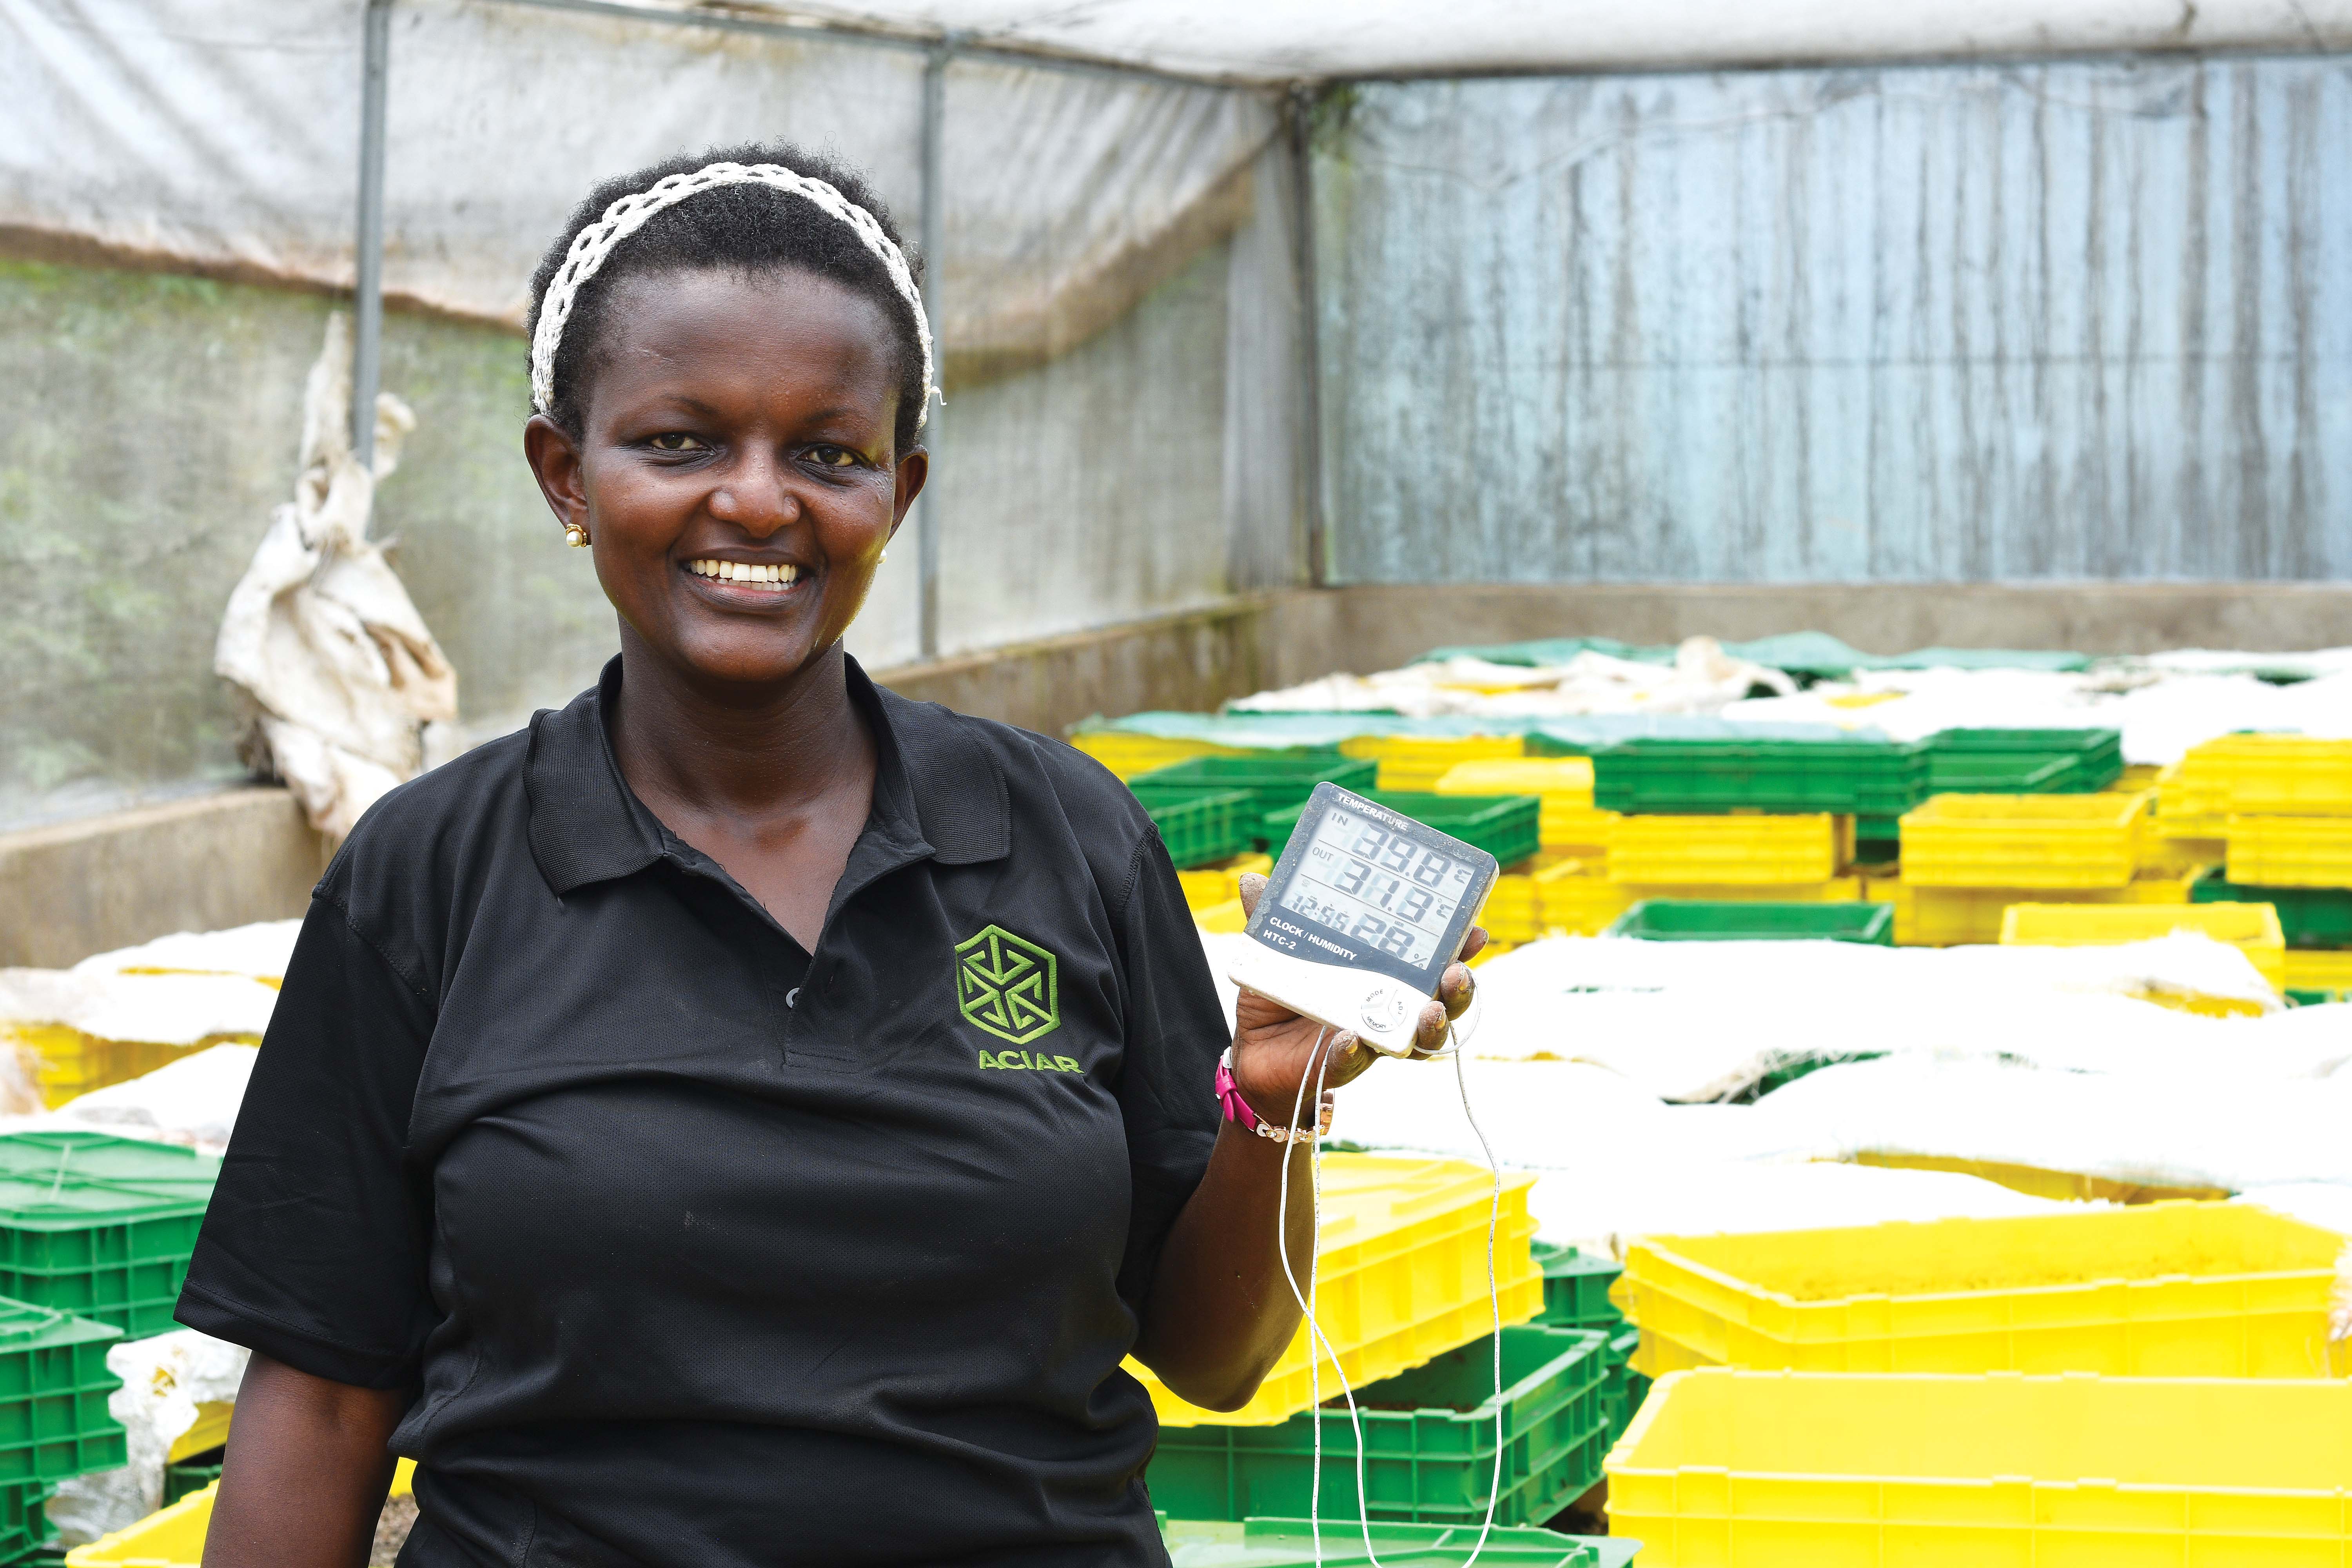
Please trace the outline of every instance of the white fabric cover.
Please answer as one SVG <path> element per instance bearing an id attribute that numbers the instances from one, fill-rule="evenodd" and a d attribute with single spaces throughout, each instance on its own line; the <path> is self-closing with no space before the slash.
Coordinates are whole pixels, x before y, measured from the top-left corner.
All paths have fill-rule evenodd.
<path id="1" fill-rule="evenodd" d="M 390 394 L 379 394 L 373 472 L 352 456 L 347 430 L 352 382 L 349 320 L 339 311 L 329 318 L 324 347 L 306 389 L 300 472 L 294 504 L 280 506 L 226 610 L 215 647 L 215 670 L 245 690 L 257 709 L 244 751 L 291 786 L 315 829 L 340 841 L 373 801 L 425 765 L 425 727 L 457 718 L 457 676 L 380 546 L 366 537 L 373 485 L 394 468 L 400 437 L 415 424 L 404 405 Z"/>
<path id="2" fill-rule="evenodd" d="M 62 1545 L 77 1545 L 134 1523 L 161 1506 L 163 1474 L 172 1444 L 196 1424 L 199 1404 L 234 1402 L 250 1355 L 248 1350 L 187 1329 L 115 1345 L 107 1355 L 108 1367 L 124 1384 L 109 1397 L 109 1411 L 127 1429 L 129 1461 L 123 1468 L 72 1478 L 58 1484 L 47 1508 Z"/>

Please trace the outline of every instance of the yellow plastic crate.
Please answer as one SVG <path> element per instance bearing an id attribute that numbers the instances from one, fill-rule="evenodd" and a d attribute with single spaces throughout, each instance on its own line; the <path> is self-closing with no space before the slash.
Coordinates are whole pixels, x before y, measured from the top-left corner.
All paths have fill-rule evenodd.
<path id="1" fill-rule="evenodd" d="M 1681 884 L 1618 884 L 1632 901 L 1656 899 L 1708 901 L 1807 902 L 1858 900 L 1863 879 L 1850 875 L 1816 881 L 1795 883 Z"/>
<path id="2" fill-rule="evenodd" d="M 1204 931 L 1214 934 L 1234 934 L 1244 931 L 1248 916 L 1240 900 L 1236 897 L 1226 902 L 1193 910 L 1195 922 Z"/>
<path id="3" fill-rule="evenodd" d="M 1375 760 L 1379 764 L 1375 788 L 1383 791 L 1433 792 L 1439 780 L 1457 765 L 1471 761 L 1521 758 L 1524 753 L 1524 740 L 1518 736 L 1424 737 L 1396 735 L 1354 737 L 1342 742 L 1339 750 L 1350 758 Z"/>
<path id="4" fill-rule="evenodd" d="M 2209 741 L 2189 750 L 2180 763 L 2186 809 L 2205 815 L 2352 817 L 2352 741 L 2280 734 L 2235 734 Z"/>
<path id="5" fill-rule="evenodd" d="M 1539 843 L 1547 850 L 1581 849 L 1605 854 L 1609 828 L 1619 814 L 1598 809 L 1593 803 L 1593 767 L 1590 757 L 1523 757 L 1489 759 L 1459 763 L 1445 773 L 1433 786 L 1439 794 L 1490 795 L 1535 795 L 1540 800 Z"/>
<path id="6" fill-rule="evenodd" d="M 2124 887 L 2133 879 L 2137 849 L 2153 797 L 2146 792 L 2136 795 L 1937 795 L 1901 818 L 1902 879 L 1912 886 L 1976 888 Z"/>
<path id="7" fill-rule="evenodd" d="M 2274 992 L 2285 984 L 2284 942 L 2274 906 L 2266 903 L 2098 904 L 2019 903 L 2010 906 L 2004 916 L 2000 940 L 2004 945 L 2104 946 L 2155 939 L 2182 931 L 2198 931 L 2238 947 Z"/>
<path id="8" fill-rule="evenodd" d="M 65 1560 L 68 1568 L 199 1568 L 218 1486 L 217 1481 L 131 1525 L 68 1552 Z M 392 1496 L 408 1495 L 413 1489 L 414 1460 L 399 1460 L 390 1489 Z"/>
<path id="9" fill-rule="evenodd" d="M 2228 819 L 2227 878 L 2241 886 L 2352 887 L 2352 817 L 2234 816 Z"/>
<path id="10" fill-rule="evenodd" d="M 46 1105 L 52 1110 L 87 1092 L 142 1076 L 197 1052 L 225 1043 L 259 1045 L 260 1037 L 250 1034 L 219 1034 L 187 1046 L 104 1039 L 59 1024 L 0 1024 L 0 1041 L 31 1052 L 37 1058 L 37 1081 Z"/>
<path id="11" fill-rule="evenodd" d="M 1607 879 L 1603 861 L 1568 858 L 1534 873 L 1542 928 L 1572 935 L 1598 935 L 1635 902 L 1633 894 Z"/>
<path id="12" fill-rule="evenodd" d="M 2160 764 L 2126 764 L 2116 782 L 2109 786 L 2109 793 L 2133 793 L 2157 787 L 2164 769 Z"/>
<path id="13" fill-rule="evenodd" d="M 2156 786 L 2157 798 L 2152 826 L 2160 837 L 2219 838 L 2224 835 L 2228 812 L 2228 784 L 2215 759 L 2209 759 L 2192 769 L 2187 757 L 2161 770 Z"/>
<path id="14" fill-rule="evenodd" d="M 1319 1321 L 1352 1386 L 1390 1376 L 1491 1332 L 1486 1238 L 1492 1188 L 1487 1170 L 1466 1163 L 1403 1156 L 1331 1154 L 1325 1158 L 1317 1308 Z M 1234 1413 L 1209 1412 L 1175 1397 L 1141 1364 L 1129 1361 L 1126 1368 L 1144 1383 L 1164 1426 L 1277 1424 L 1311 1405 L 1306 1323 L 1248 1405 Z M 1535 1226 L 1527 1210 L 1533 1175 L 1506 1173 L 1493 1255 L 1504 1324 L 1527 1321 L 1541 1309 L 1542 1281 L 1530 1252 Z M 1321 1375 L 1324 1397 L 1337 1396 L 1339 1384 L 1326 1354 Z"/>
<path id="15" fill-rule="evenodd" d="M 1836 877 L 1853 855 L 1853 819 L 1851 816 L 1731 814 L 1699 816 L 1633 815 L 1621 816 L 1612 828 L 1608 865 L 1612 879 L 1634 885 L 1745 885 L 1818 882 Z"/>
<path id="16" fill-rule="evenodd" d="M 1263 853 L 1238 856 L 1214 866 L 1179 870 L 1177 874 L 1190 909 L 1197 914 L 1239 898 L 1239 877 L 1251 871 L 1267 875 L 1272 870 L 1273 859 Z"/>
<path id="17" fill-rule="evenodd" d="M 1517 944 L 1535 940 L 1542 934 L 1543 921 L 1536 876 L 1516 872 L 1499 876 L 1477 920 L 1494 940 Z"/>
<path id="18" fill-rule="evenodd" d="M 1641 1540 L 1641 1568 L 2342 1568 L 2352 1560 L 2352 1382 L 1981 1374 L 1962 1376 L 1763 1373 L 1709 1367 L 1661 1380 L 1605 1464 L 1611 1532 Z"/>
<path id="19" fill-rule="evenodd" d="M 2285 987 L 2299 989 L 2352 990 L 2352 950 L 2311 950 L 2291 949 L 2284 954 L 2284 974 Z"/>
<path id="20" fill-rule="evenodd" d="M 1645 1238 L 1632 1245 L 1612 1298 L 1643 1330 L 1707 1363 L 1768 1370 L 1964 1373 L 2004 1371 L 2171 1376 L 2326 1377 L 2352 1370 L 2341 1346 L 2328 1342 L 2328 1302 L 2343 1237 L 2256 1206 L 2227 1203 L 2165 1203 L 1993 1219 L 1967 1218 L 1748 1234 Z M 1654 1377 L 1683 1362 L 1673 1351 L 1643 1352 L 1672 1364 L 1639 1367 Z"/>
<path id="21" fill-rule="evenodd" d="M 1592 807 L 1575 807 L 1553 803 L 1547 798 L 1540 806 L 1538 822 L 1539 842 L 1545 851 L 1570 853 L 1583 858 L 1605 858 L 1611 832 L 1621 814 Z"/>
<path id="22" fill-rule="evenodd" d="M 2226 840 L 2221 837 L 2167 837 L 2157 829 L 2158 818 L 2150 817 L 2136 848 L 2136 876 L 2191 876 L 2209 868 L 2222 865 L 2226 858 Z"/>
<path id="23" fill-rule="evenodd" d="M 203 1402 L 197 1405 L 197 1418 L 189 1429 L 173 1441 L 167 1452 L 167 1463 L 173 1463 L 223 1447 L 226 1441 L 234 1407 L 230 1401 Z"/>
<path id="24" fill-rule="evenodd" d="M 2018 903 L 2150 904 L 2188 904 L 2195 873 L 2176 874 L 2143 872 L 2123 887 L 2101 889 L 2036 889 L 1919 888 L 1899 883 L 1890 892 L 1895 910 L 1895 944 L 1937 946 L 1999 943 L 2006 910 Z"/>
<path id="25" fill-rule="evenodd" d="M 1567 805 L 1592 807 L 1594 770 L 1591 757 L 1498 757 L 1456 763 L 1436 782 L 1436 794 L 1480 795 L 1536 795 L 1549 803 L 1557 799 Z"/>
<path id="26" fill-rule="evenodd" d="M 1189 739 L 1163 737 L 1117 731 L 1093 731 L 1072 734 L 1069 743 L 1099 763 L 1122 780 L 1200 755 L 1241 756 L 1253 754 L 1247 750 Z"/>

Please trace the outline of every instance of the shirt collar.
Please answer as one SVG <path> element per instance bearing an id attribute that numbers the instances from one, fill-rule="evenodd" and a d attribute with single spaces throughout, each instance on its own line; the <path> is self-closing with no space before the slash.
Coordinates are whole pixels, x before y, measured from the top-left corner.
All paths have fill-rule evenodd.
<path id="1" fill-rule="evenodd" d="M 913 702 L 876 686 L 854 658 L 844 655 L 849 694 L 869 723 L 877 746 L 874 805 L 852 861 L 877 853 L 893 863 L 929 857 L 948 864 L 977 863 L 1010 853 L 1010 810 L 1004 774 L 992 752 L 971 734 L 969 721 L 935 704 Z M 604 668 L 597 685 L 560 710 L 541 711 L 532 720 L 524 768 L 531 850 L 543 876 L 559 897 L 586 884 L 631 875 L 667 853 L 667 831 L 623 780 L 604 719 L 620 690 L 623 660 L 616 655 Z"/>

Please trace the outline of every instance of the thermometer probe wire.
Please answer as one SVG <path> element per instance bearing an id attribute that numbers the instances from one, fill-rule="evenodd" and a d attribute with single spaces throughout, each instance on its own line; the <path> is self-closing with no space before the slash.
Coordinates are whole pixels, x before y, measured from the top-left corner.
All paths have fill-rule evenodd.
<path id="1" fill-rule="evenodd" d="M 1319 1122 L 1330 1052 L 1326 1047 L 1329 1026 L 1319 1028 L 1308 1064 L 1313 1067 L 1319 1121 L 1309 1149 L 1310 1227 L 1307 1285 L 1303 1292 L 1290 1263 L 1286 1220 L 1290 1160 L 1296 1141 L 1285 1143 L 1277 1205 L 1277 1246 L 1286 1279 L 1309 1329 L 1311 1461 L 1310 1477 L 1310 1529 L 1315 1565 L 1323 1563 L 1319 1510 L 1322 1470 L 1322 1434 L 1318 1344 L 1330 1358 L 1347 1404 L 1354 1442 L 1360 1528 L 1369 1568 L 1381 1568 L 1370 1538 L 1362 1418 L 1339 1354 L 1320 1327 L 1314 1306 L 1319 1267 L 1321 1131 Z M 1447 1054 L 1453 1056 L 1463 1109 L 1486 1158 L 1491 1183 L 1486 1246 L 1496 1415 L 1496 1451 L 1487 1507 L 1478 1537 L 1461 1568 L 1474 1568 L 1492 1531 L 1500 1498 L 1505 1429 L 1498 1282 L 1495 1254 L 1502 1188 L 1499 1165 L 1470 1104 L 1461 1042 L 1449 1019 Z M 1307 1073 L 1302 1070 L 1289 1126 L 1297 1129 L 1306 1099 Z"/>

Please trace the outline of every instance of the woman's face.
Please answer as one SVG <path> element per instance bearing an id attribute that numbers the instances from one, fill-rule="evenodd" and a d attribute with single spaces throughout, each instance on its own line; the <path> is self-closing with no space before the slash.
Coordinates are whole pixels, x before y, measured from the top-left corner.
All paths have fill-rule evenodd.
<path id="1" fill-rule="evenodd" d="M 890 321 L 877 303 L 835 281 L 794 269 L 754 276 L 700 270 L 622 279 L 607 303 L 581 442 L 541 416 L 526 426 L 526 450 L 558 521 L 587 530 L 600 582 L 625 625 L 653 655 L 710 680 L 751 685 L 785 681 L 838 639 L 858 613 L 883 551 L 926 479 L 926 455 L 894 451 L 898 366 Z"/>

